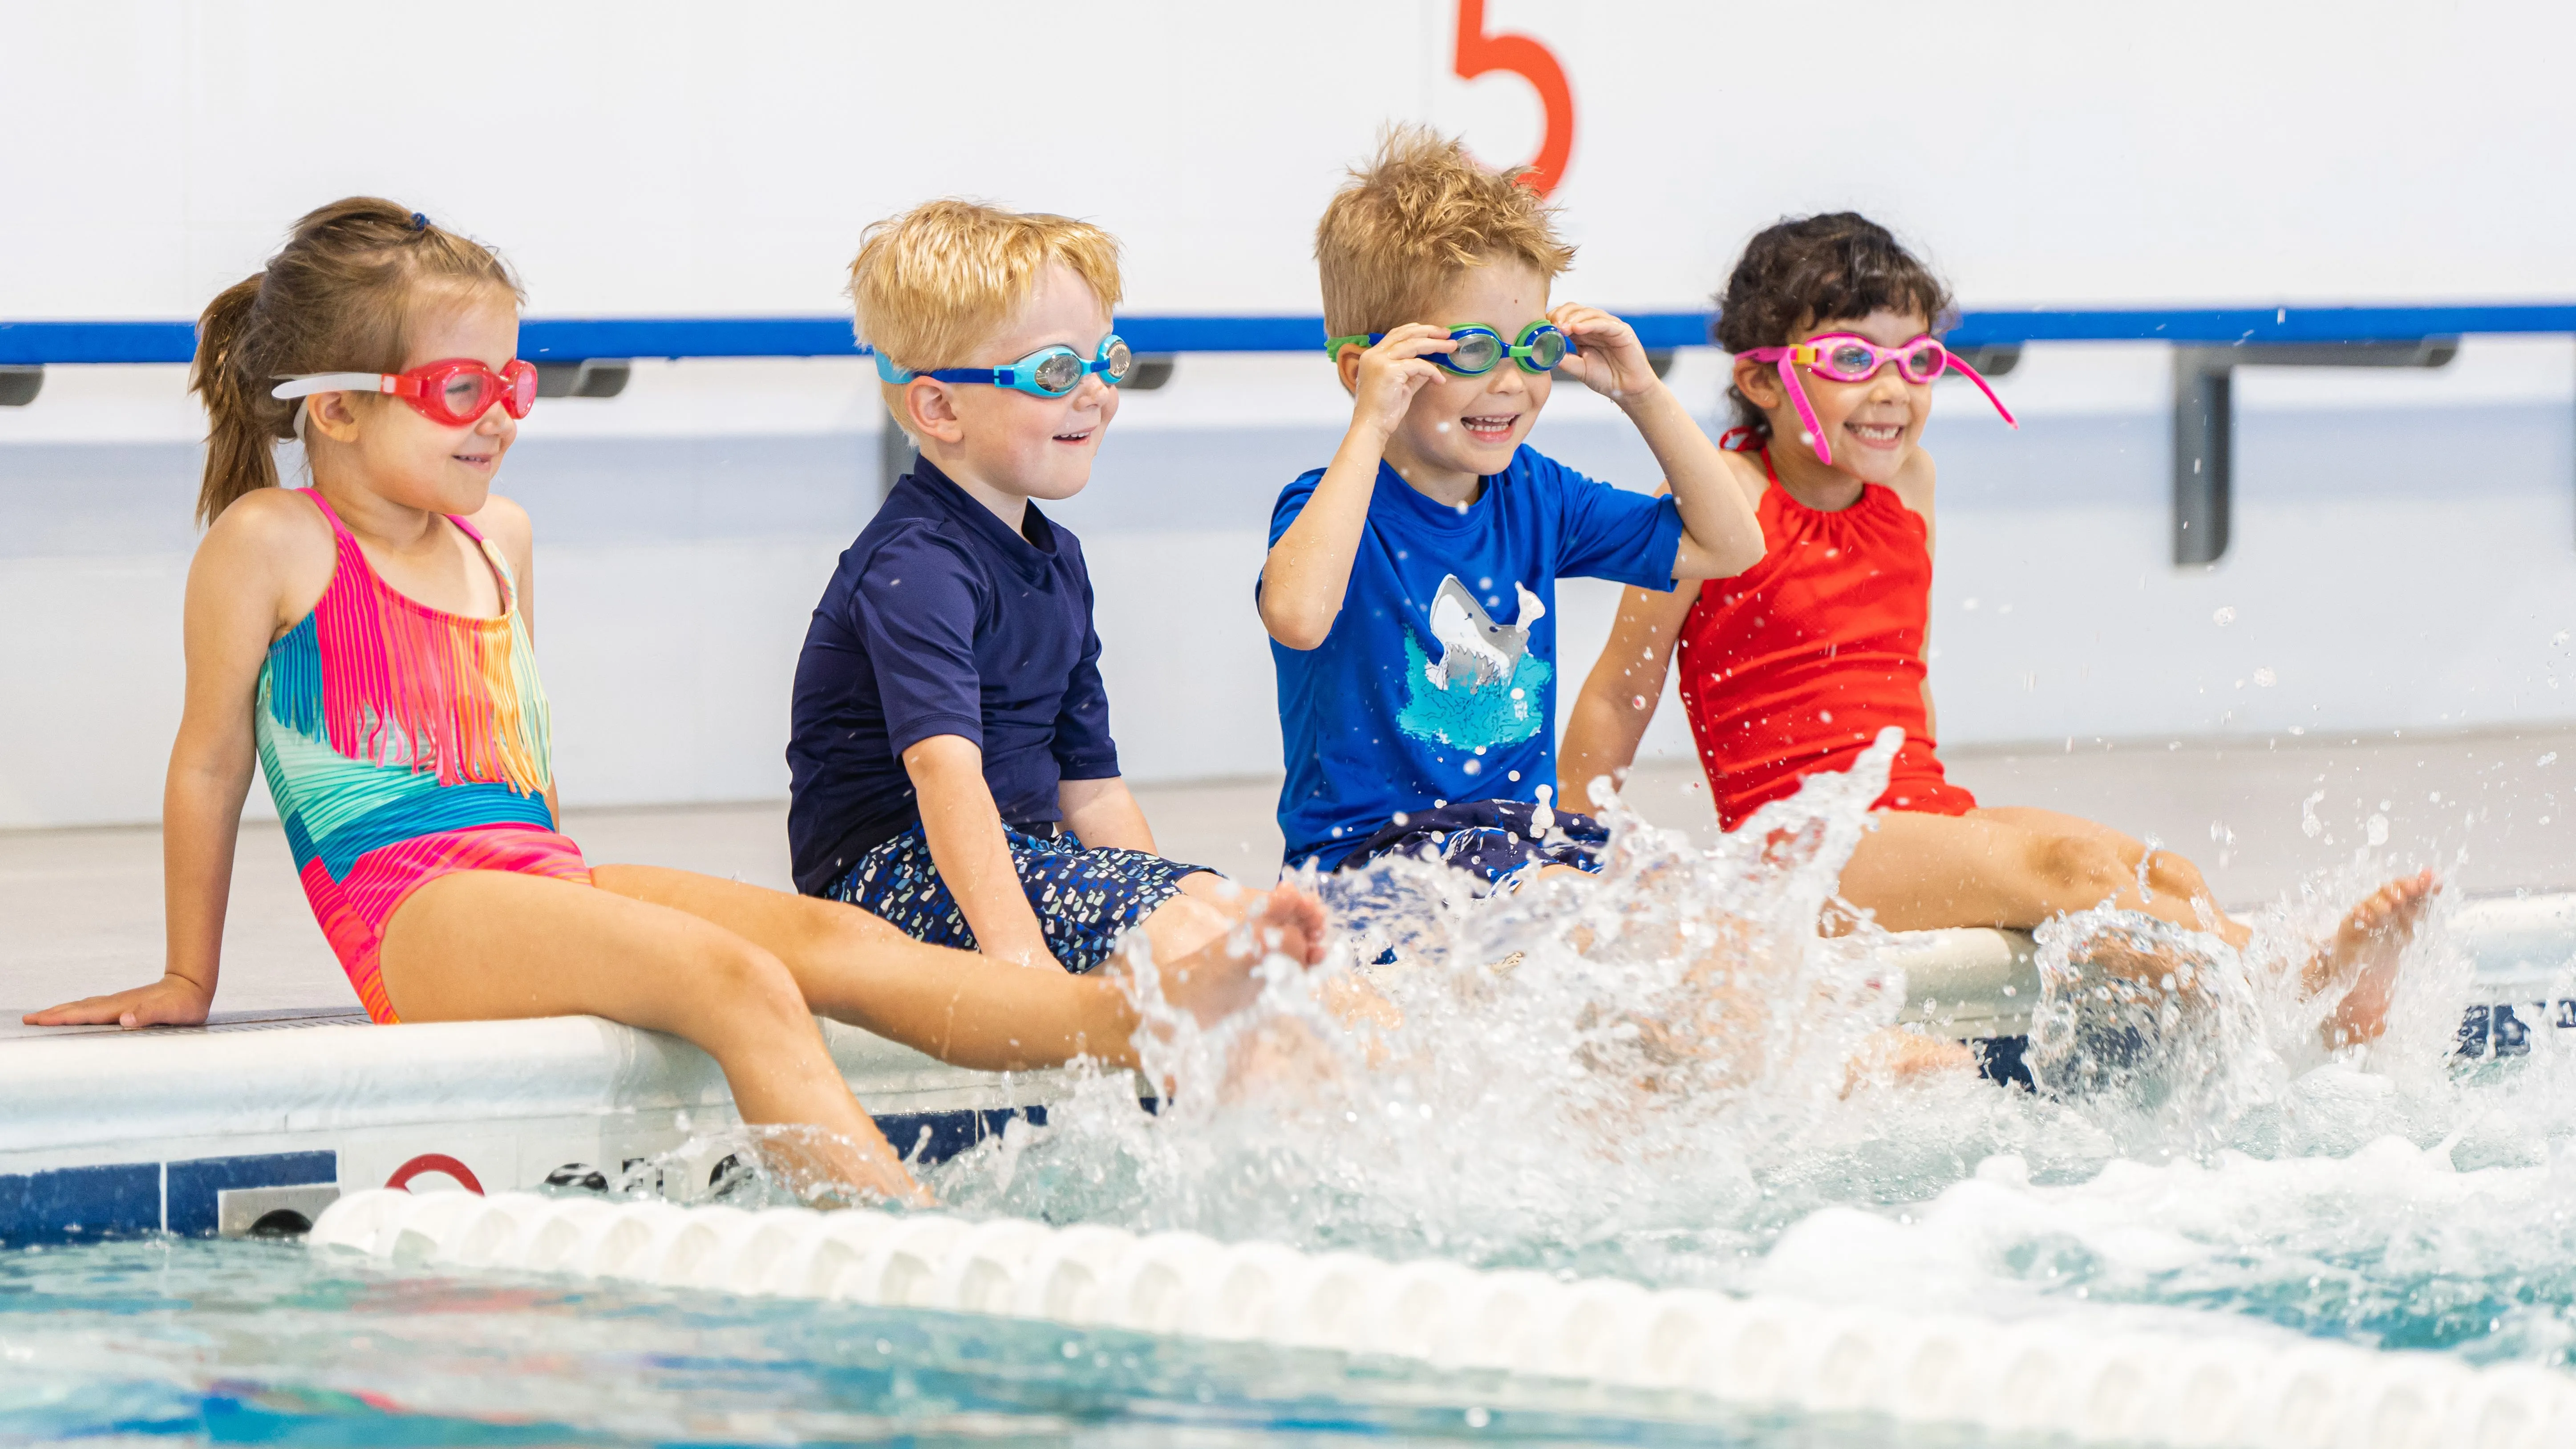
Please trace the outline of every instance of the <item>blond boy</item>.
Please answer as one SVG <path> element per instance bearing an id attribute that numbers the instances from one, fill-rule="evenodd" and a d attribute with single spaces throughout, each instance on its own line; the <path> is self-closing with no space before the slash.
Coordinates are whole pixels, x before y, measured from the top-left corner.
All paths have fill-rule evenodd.
<path id="1" fill-rule="evenodd" d="M 1329 351 L 1356 406 L 1333 462 L 1290 483 L 1277 502 L 1258 602 L 1273 644 L 1288 775 L 1278 811 L 1291 863 L 1347 870 L 1389 853 L 1430 851 L 1491 881 L 1536 861 L 1591 869 L 1602 833 L 1587 817 L 1549 810 L 1556 683 L 1553 581 L 1584 575 L 1669 591 L 1677 578 L 1731 577 L 1763 556 L 1759 523 L 1707 436 L 1653 371 L 1632 328 L 1597 308 L 1549 302 L 1550 284 L 1572 259 L 1542 201 L 1513 177 L 1481 170 L 1455 141 L 1411 128 L 1399 130 L 1329 203 L 1316 235 Z M 1523 443 L 1561 372 L 1614 400 L 1638 430 L 1671 483 L 1669 497 L 1620 490 L 1576 474 Z"/>
<path id="2" fill-rule="evenodd" d="M 1116 240 L 1085 222 L 943 199 L 870 227 L 850 274 L 860 336 L 874 348 L 887 405 L 920 454 L 841 561 L 815 612 L 797 669 L 791 744 L 790 840 L 798 889 L 862 906 L 919 939 L 1082 973 L 1100 966 L 1123 931 L 1141 926 L 1164 962 L 1205 945 L 1240 919 L 1239 892 L 1203 868 L 1160 858 L 1145 818 L 1120 778 L 1091 614 L 1092 590 L 1077 539 L 1038 509 L 1084 488 L 1132 357 L 1110 327 L 1121 291 Z"/>

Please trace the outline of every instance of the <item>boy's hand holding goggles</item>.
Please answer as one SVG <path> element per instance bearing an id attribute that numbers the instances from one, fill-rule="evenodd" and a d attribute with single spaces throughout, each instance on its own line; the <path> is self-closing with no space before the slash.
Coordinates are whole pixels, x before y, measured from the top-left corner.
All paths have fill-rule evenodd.
<path id="1" fill-rule="evenodd" d="M 1832 465 L 1830 445 L 1794 369 L 1801 366 L 1828 380 L 1845 383 L 1867 382 L 1892 361 L 1908 384 L 1924 385 L 1932 382 L 1948 369 L 1954 369 L 1976 384 L 2011 428 L 2018 429 L 2017 421 L 1990 386 L 1975 370 L 1948 351 L 1942 341 L 1926 333 L 1895 348 L 1881 348 L 1867 339 L 1851 334 L 1824 334 L 1791 346 L 1754 349 L 1738 355 L 1745 360 L 1776 365 L 1820 462 Z"/>
<path id="2" fill-rule="evenodd" d="M 1051 344 L 1005 367 L 964 367 L 915 371 L 897 367 L 881 352 L 875 353 L 878 375 L 886 383 L 901 384 L 922 376 L 943 382 L 975 384 L 1009 388 L 1038 397 L 1061 398 L 1073 392 L 1088 375 L 1101 374 L 1112 387 L 1121 384 L 1133 370 L 1134 356 L 1128 345 L 1115 332 L 1104 337 L 1094 357 L 1086 362 L 1070 345 Z"/>
<path id="3" fill-rule="evenodd" d="M 1569 337 L 1551 322 L 1543 320 L 1525 326 L 1515 341 L 1507 343 L 1495 328 L 1477 323 L 1456 327 L 1450 331 L 1451 348 L 1445 352 L 1422 354 L 1428 360 L 1458 376 L 1484 376 L 1508 359 L 1533 374 L 1552 372 L 1575 347 Z M 1374 347 L 1385 339 L 1385 332 L 1332 337 L 1325 343 L 1328 356 L 1337 361 L 1347 346 Z"/>

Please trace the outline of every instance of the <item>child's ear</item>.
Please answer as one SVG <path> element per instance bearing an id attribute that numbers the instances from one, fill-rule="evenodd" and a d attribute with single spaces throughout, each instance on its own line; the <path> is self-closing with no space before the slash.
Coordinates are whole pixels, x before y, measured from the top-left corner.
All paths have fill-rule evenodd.
<path id="1" fill-rule="evenodd" d="M 1757 407 L 1767 412 L 1783 406 L 1788 402 L 1777 372 L 1772 365 L 1739 358 L 1733 366 L 1734 385 Z"/>
<path id="2" fill-rule="evenodd" d="M 952 445 L 962 441 L 963 428 L 954 406 L 954 399 L 947 385 L 925 378 L 915 378 L 906 385 L 903 395 L 909 430 L 916 439 L 928 438 Z"/>
<path id="3" fill-rule="evenodd" d="M 340 442 L 354 441 L 359 431 L 358 409 L 354 400 L 357 394 L 333 391 L 313 395 L 297 404 L 307 409 L 306 435 L 317 433 Z"/>
<path id="4" fill-rule="evenodd" d="M 1360 344 L 1345 344 L 1340 350 L 1336 360 L 1339 380 L 1347 393 L 1356 394 L 1356 379 L 1364 349 Z"/>

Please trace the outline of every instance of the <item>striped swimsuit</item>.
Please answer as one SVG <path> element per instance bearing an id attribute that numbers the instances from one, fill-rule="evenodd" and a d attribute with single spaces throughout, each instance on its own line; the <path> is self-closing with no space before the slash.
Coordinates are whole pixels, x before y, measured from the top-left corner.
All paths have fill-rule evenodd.
<path id="1" fill-rule="evenodd" d="M 397 1021 L 380 976 L 379 952 L 384 924 L 414 889 L 442 875 L 467 870 L 511 871 L 589 883 L 589 872 L 576 845 L 553 829 L 548 711 L 511 575 L 496 549 L 461 518 L 448 520 L 474 542 L 495 574 L 503 604 L 500 618 L 482 619 L 432 610 L 394 591 L 371 568 L 357 542 L 316 489 L 301 489 L 330 522 L 337 546 L 333 577 L 311 612 L 271 646 L 259 677 L 255 719 L 258 755 L 315 916 L 373 1021 Z"/>

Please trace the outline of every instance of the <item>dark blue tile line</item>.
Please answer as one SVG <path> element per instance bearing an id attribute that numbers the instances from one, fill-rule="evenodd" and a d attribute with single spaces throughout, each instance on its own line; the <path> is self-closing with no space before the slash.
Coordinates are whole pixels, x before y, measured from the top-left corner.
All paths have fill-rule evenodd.
<path id="1" fill-rule="evenodd" d="M 2533 304 L 2185 309 L 2034 309 L 1965 312 L 1948 340 L 1961 347 L 2059 341 L 2161 341 L 2201 345 L 2365 343 L 2477 334 L 2576 333 L 2576 303 Z M 531 318 L 522 323 L 522 356 L 539 361 L 576 361 L 588 358 L 849 356 L 861 353 L 846 315 L 733 318 Z M 193 356 L 193 323 L 162 320 L 100 321 L 0 321 L 0 365 L 185 363 Z M 1126 317 L 1116 325 L 1139 353 L 1321 351 L 1323 321 L 1312 315 Z M 1712 316 L 1704 311 L 1628 313 L 1647 347 L 1708 346 Z"/>
<path id="2" fill-rule="evenodd" d="M 23 1174 L 0 1175 L 0 1248 L 133 1236 L 158 1231 L 162 1222 L 162 1164 L 155 1162 L 59 1169 Z"/>
<path id="3" fill-rule="evenodd" d="M 219 1192 L 238 1189 L 336 1183 L 339 1178 L 335 1151 L 311 1151 L 290 1153 L 218 1157 L 166 1163 L 166 1230 L 182 1236 L 212 1236 L 218 1229 Z"/>
<path id="4" fill-rule="evenodd" d="M 916 1163 L 939 1163 L 967 1151 L 988 1137 L 1000 1135 L 1013 1117 L 1024 1117 L 1034 1125 L 1045 1125 L 1047 1111 L 1041 1103 L 1018 1108 L 910 1114 L 883 1114 L 875 1119 L 896 1151 Z"/>

